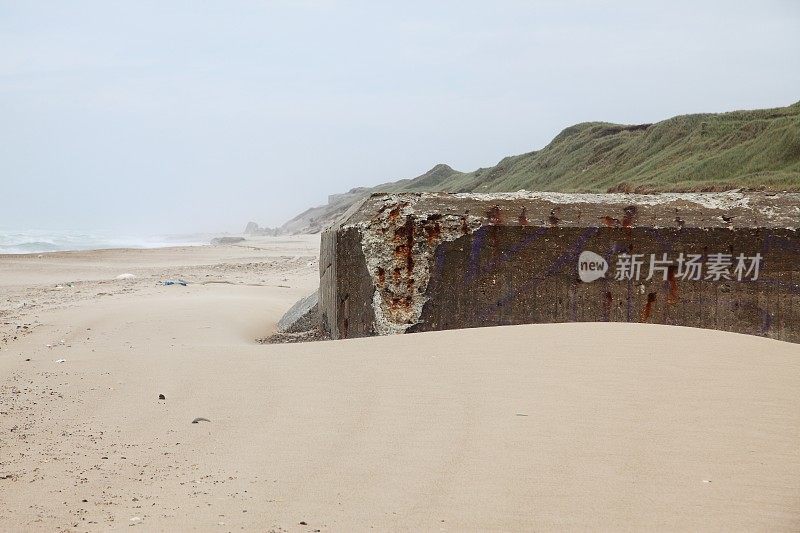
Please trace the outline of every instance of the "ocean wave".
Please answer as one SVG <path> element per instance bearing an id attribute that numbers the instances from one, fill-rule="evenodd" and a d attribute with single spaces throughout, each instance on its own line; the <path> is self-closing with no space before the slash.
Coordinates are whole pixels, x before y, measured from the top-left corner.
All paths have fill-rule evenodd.
<path id="1" fill-rule="evenodd" d="M 58 251 L 59 247 L 55 244 L 50 242 L 36 241 L 31 242 L 24 242 L 12 245 L 0 245 L 0 254 L 14 254 L 37 253 L 49 252 L 54 251 Z"/>
<path id="2" fill-rule="evenodd" d="M 17 231 L 8 231 L 0 230 L 0 254 L 26 254 L 62 251 L 80 251 L 100 249 L 129 248 L 159 248 L 175 246 L 194 246 L 208 244 L 210 237 L 204 234 L 182 235 L 134 236 L 115 235 L 99 232 L 94 233 L 70 231 L 47 231 L 39 230 Z"/>

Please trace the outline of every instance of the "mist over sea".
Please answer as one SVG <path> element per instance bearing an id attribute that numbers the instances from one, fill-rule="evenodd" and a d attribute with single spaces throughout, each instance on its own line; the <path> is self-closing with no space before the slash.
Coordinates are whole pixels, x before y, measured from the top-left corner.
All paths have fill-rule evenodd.
<path id="1" fill-rule="evenodd" d="M 195 246 L 207 244 L 213 236 L 208 234 L 148 235 L 125 235 L 99 231 L 95 232 L 60 230 L 17 230 L 0 228 L 0 254 L 24 254 L 63 251 L 72 251 L 119 248 L 158 248 L 176 246 Z"/>

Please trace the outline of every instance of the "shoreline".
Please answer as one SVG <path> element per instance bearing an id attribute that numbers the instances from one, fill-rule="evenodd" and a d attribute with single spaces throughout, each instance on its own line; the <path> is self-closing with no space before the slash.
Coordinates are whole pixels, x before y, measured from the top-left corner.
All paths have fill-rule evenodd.
<path id="1" fill-rule="evenodd" d="M 40 256 L 46 257 L 58 254 L 71 254 L 92 253 L 115 252 L 145 251 L 152 250 L 172 250 L 184 248 L 209 247 L 212 246 L 225 246 L 206 243 L 199 243 L 197 244 L 188 244 L 152 247 L 120 247 L 98 248 L 85 249 L 63 250 L 59 250 L 36 252 L 14 253 L 0 253 L 0 258 L 10 257 L 11 258 L 21 258 L 33 256 L 38 258 Z"/>
<path id="2" fill-rule="evenodd" d="M 70 253 L 114 251 L 155 250 L 203 247 L 226 246 L 249 246 L 262 247 L 271 243 L 277 243 L 305 236 L 291 235 L 269 236 L 263 235 L 254 236 L 234 235 L 225 235 L 222 237 L 241 237 L 245 240 L 234 243 L 216 243 L 211 241 L 216 238 L 222 238 L 215 234 L 215 236 L 201 242 L 166 243 L 150 246 L 106 246 L 94 248 L 82 248 L 24 252 L 6 252 L 0 251 L 0 257 L 15 257 L 34 256 L 63 253 Z"/>

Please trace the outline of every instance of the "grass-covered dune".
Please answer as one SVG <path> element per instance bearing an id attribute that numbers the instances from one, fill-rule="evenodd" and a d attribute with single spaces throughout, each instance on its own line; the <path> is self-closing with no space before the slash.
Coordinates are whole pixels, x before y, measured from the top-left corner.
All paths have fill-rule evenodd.
<path id="1" fill-rule="evenodd" d="M 503 192 L 520 190 L 566 192 L 608 192 L 718 191 L 734 189 L 800 190 L 800 102 L 788 107 L 714 114 L 698 114 L 677 116 L 654 124 L 624 125 L 600 122 L 586 122 L 566 128 L 541 150 L 504 158 L 494 166 L 469 172 L 459 172 L 444 164 L 437 165 L 423 175 L 370 188 L 360 188 L 333 200 L 328 205 L 310 209 L 286 224 L 285 231 L 318 231 L 360 197 L 375 192 L 441 191 L 446 192 Z"/>

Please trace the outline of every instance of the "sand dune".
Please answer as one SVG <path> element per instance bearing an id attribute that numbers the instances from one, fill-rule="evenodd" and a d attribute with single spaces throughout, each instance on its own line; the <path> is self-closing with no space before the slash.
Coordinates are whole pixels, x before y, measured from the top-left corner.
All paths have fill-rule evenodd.
<path id="1" fill-rule="evenodd" d="M 315 241 L 312 237 L 295 243 L 265 240 L 259 248 L 226 247 L 52 254 L 41 259 L 0 257 L 0 317 L 7 340 L 0 344 L 0 530 L 107 530 L 135 526 L 146 530 L 275 531 L 592 529 L 597 530 L 798 530 L 800 519 L 800 346 L 765 339 L 696 329 L 616 324 L 570 324 L 519 326 L 292 345 L 258 345 L 253 339 L 269 334 L 280 314 L 316 283 Z M 156 281 L 180 275 L 193 280 L 230 282 L 163 287 Z M 122 270 L 138 275 L 133 282 L 111 281 Z M 197 416 L 211 421 L 191 424 Z"/>

